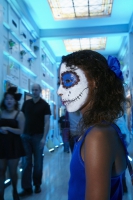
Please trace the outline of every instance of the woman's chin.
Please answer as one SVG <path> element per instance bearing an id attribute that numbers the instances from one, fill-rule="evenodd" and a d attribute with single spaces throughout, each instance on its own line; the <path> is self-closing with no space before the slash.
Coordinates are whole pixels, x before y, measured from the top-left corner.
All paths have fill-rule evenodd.
<path id="1" fill-rule="evenodd" d="M 73 105 L 72 106 L 73 103 L 68 104 L 70 105 L 66 105 L 66 108 L 68 112 L 75 112 L 79 110 L 81 108 L 79 106 Z"/>
<path id="2" fill-rule="evenodd" d="M 13 110 L 15 108 L 12 106 L 7 106 L 7 110 Z"/>

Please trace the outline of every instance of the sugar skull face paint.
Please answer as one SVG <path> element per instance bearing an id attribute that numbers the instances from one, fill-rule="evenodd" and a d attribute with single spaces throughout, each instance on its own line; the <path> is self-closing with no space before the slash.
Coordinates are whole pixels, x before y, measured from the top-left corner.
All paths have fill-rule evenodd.
<path id="1" fill-rule="evenodd" d="M 78 84 L 78 83 L 80 80 L 78 75 L 74 72 L 70 71 L 65 71 L 67 72 L 63 72 L 61 76 L 61 80 L 64 88 L 68 89 L 69 88 L 74 86 L 74 85 Z"/>
<path id="2" fill-rule="evenodd" d="M 88 86 L 88 82 L 86 77 L 83 71 L 77 67 L 77 68 L 73 70 L 67 67 L 65 63 L 62 63 L 60 70 L 60 79 L 61 81 L 60 86 L 58 90 L 58 96 L 59 94 L 64 105 L 65 105 L 68 112 L 74 112 L 80 109 L 85 103 L 88 97 L 89 90 Z"/>

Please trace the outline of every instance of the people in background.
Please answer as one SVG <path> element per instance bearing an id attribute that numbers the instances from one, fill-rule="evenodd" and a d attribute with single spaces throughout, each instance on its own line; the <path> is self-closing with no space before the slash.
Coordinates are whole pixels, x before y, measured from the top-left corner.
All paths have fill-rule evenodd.
<path id="1" fill-rule="evenodd" d="M 26 154 L 26 155 L 25 159 L 23 159 L 23 167 L 21 183 L 23 191 L 18 194 L 21 196 L 25 196 L 30 195 L 33 193 L 32 182 L 32 177 L 33 179 L 33 185 L 35 186 L 34 191 L 36 193 L 40 193 L 41 191 L 42 175 L 43 160 L 43 156 L 42 156 L 45 143 L 46 137 L 48 133 L 50 124 L 50 117 L 51 113 L 49 104 L 44 100 L 40 97 L 41 93 L 41 88 L 39 84 L 33 84 L 32 87 L 32 99 L 25 101 L 22 107 L 22 112 L 24 113 L 25 119 L 24 133 L 22 139 Z"/>
<path id="2" fill-rule="evenodd" d="M 60 129 L 63 142 L 64 148 L 64 152 L 65 152 L 69 153 L 69 149 L 70 147 L 69 143 L 70 133 L 70 127 L 69 114 L 66 110 L 65 108 L 64 113 L 65 114 L 61 116 L 58 122 L 59 122 L 60 126 Z"/>
<path id="3" fill-rule="evenodd" d="M 101 54 L 94 51 L 88 50 L 82 50 L 62 57 L 60 68 L 60 85 L 58 90 L 58 94 L 60 97 L 68 112 L 74 112 L 80 110 L 82 114 L 82 118 L 80 124 L 80 133 L 73 152 L 70 167 L 70 176 L 68 194 L 68 200 L 82 200 L 80 199 L 91 200 L 122 200 L 122 176 L 127 166 L 127 153 L 120 129 L 114 123 L 117 118 L 123 115 L 124 111 L 125 98 L 123 84 L 123 78 L 119 62 L 114 56 L 109 56 L 107 61 Z"/>
<path id="4" fill-rule="evenodd" d="M 70 126 L 70 137 L 69 141 L 71 152 L 73 152 L 74 147 L 76 140 L 78 136 L 78 125 L 80 121 L 82 115 L 81 115 L 80 111 L 75 111 L 77 112 L 69 112 L 69 116 Z"/>
<path id="5" fill-rule="evenodd" d="M 22 143 L 20 135 L 23 133 L 24 121 L 24 116 L 22 112 L 19 109 L 18 101 L 19 101 L 21 97 L 21 93 L 17 93 L 17 88 L 15 87 L 11 87 L 4 93 L 4 97 L 1 103 L 0 124 L 0 200 L 4 200 L 4 189 L 5 185 L 4 184 L 5 180 L 5 176 L 7 168 L 8 167 L 13 190 L 12 195 L 13 193 L 13 200 L 19 200 L 19 198 L 17 190 L 17 169 L 20 156 L 21 157 L 25 155 L 24 149 Z"/>
<path id="6" fill-rule="evenodd" d="M 123 116 L 119 118 L 115 121 L 116 124 L 120 129 L 122 133 L 123 138 L 127 146 L 128 146 L 129 141 L 127 141 L 127 137 L 129 137 L 130 133 L 129 129 L 128 128 L 125 120 Z M 122 178 L 123 189 L 124 193 L 127 193 L 128 191 L 126 181 L 126 177 L 124 172 Z"/>
<path id="7" fill-rule="evenodd" d="M 126 134 L 128 137 L 130 134 L 130 132 L 127 126 L 126 122 L 124 118 L 124 116 L 123 116 L 119 117 L 119 118 L 115 120 L 116 125 L 119 127 L 122 133 L 122 134 Z M 127 144 L 128 146 L 128 141 L 126 140 Z M 125 138 L 126 139 L 126 136 Z"/>

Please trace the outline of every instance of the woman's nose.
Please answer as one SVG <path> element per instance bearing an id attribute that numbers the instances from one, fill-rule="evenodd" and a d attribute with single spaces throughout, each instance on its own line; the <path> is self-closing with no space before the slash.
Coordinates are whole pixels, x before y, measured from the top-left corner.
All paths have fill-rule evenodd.
<path id="1" fill-rule="evenodd" d="M 60 85 L 57 91 L 57 93 L 60 97 L 61 96 L 63 95 L 61 91 L 62 91 L 61 87 L 62 89 L 61 85 Z"/>
<path id="2" fill-rule="evenodd" d="M 57 94 L 58 96 L 62 96 L 63 94 L 58 90 L 57 89 Z"/>

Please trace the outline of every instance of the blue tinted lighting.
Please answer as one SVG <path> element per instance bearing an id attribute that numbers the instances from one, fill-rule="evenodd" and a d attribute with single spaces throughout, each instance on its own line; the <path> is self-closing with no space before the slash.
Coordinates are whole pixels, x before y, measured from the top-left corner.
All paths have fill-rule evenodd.
<path id="1" fill-rule="evenodd" d="M 49 85 L 49 84 L 42 80 L 42 83 L 51 90 L 54 90 L 54 88 Z"/>
<path id="2" fill-rule="evenodd" d="M 46 70 L 50 75 L 51 77 L 55 77 L 54 76 L 46 66 L 42 63 L 41 64 Z"/>

